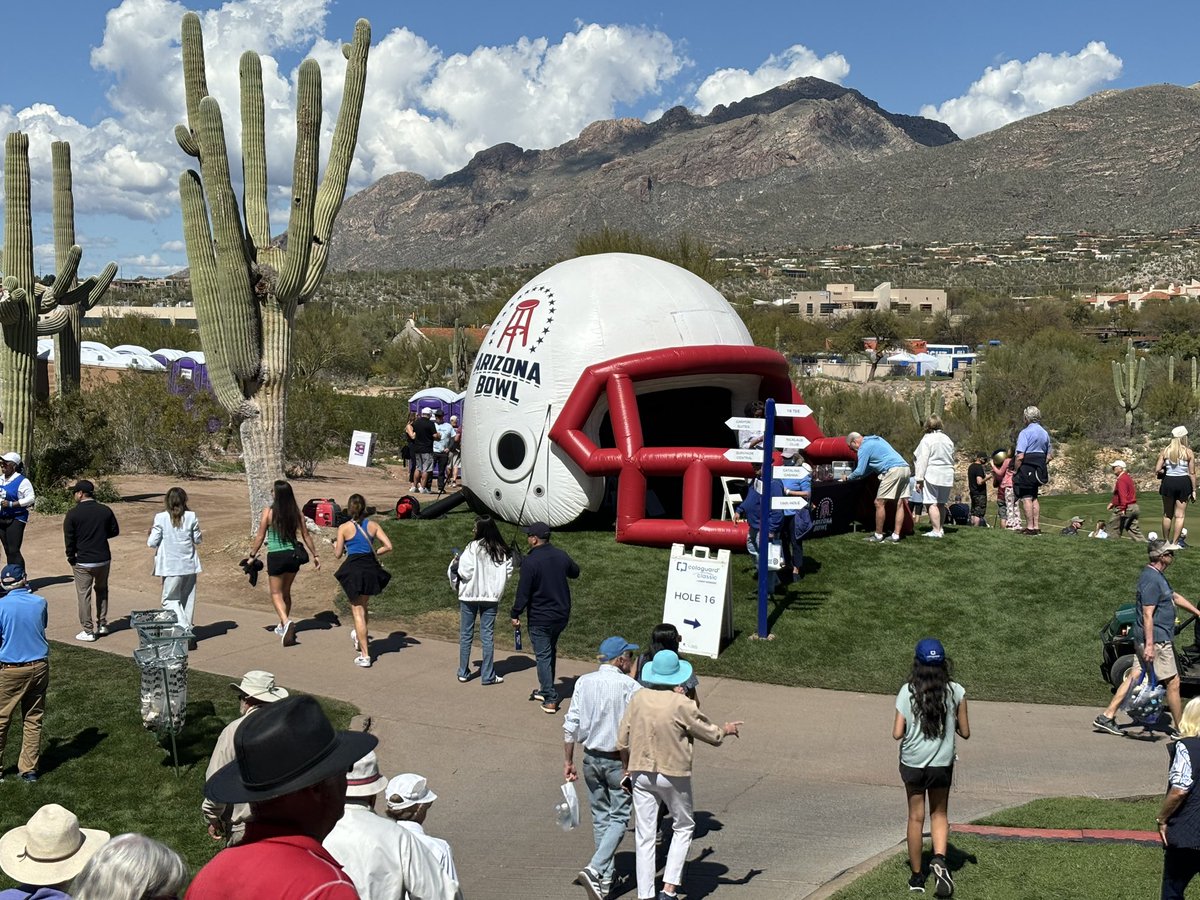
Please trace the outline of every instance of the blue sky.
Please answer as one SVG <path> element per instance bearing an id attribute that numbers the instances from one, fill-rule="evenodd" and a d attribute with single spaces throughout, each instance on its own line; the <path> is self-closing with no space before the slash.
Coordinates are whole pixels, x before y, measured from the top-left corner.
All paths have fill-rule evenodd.
<path id="1" fill-rule="evenodd" d="M 0 130 L 30 132 L 39 266 L 49 260 L 49 142 L 60 138 L 72 141 L 78 227 L 87 274 L 115 258 L 124 277 L 171 272 L 186 265 L 176 194 L 177 178 L 188 163 L 170 134 L 182 113 L 177 24 L 185 8 L 202 13 L 211 89 L 226 110 L 236 109 L 236 59 L 245 48 L 264 54 L 268 92 L 281 112 L 268 120 L 272 184 L 282 207 L 290 177 L 290 95 L 294 68 L 309 53 L 323 63 L 327 125 L 332 126 L 341 79 L 339 44 L 350 36 L 355 18 L 367 17 L 374 28 L 366 107 L 350 190 L 360 189 L 387 173 L 407 169 L 434 178 L 461 166 L 478 150 L 506 139 L 530 148 L 562 144 L 592 120 L 618 115 L 652 118 L 676 103 L 703 112 L 801 74 L 812 74 L 856 88 L 891 111 L 940 117 L 966 138 L 1102 89 L 1197 81 L 1194 65 L 1170 35 L 1185 34 L 1195 15 L 1187 4 L 1098 2 L 912 3 L 646 2 L 400 3 L 393 0 L 230 0 L 222 3 L 157 0 L 45 0 L 6 9 L 4 65 L 0 81 Z M 238 126 L 227 114 L 227 129 L 233 141 Z M 286 224 L 282 213 L 272 220 L 277 232 Z"/>

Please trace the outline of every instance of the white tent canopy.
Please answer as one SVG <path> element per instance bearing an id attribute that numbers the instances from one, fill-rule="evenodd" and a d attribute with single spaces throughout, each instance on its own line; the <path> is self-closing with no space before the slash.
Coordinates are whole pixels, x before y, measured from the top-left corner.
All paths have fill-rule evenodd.
<path id="1" fill-rule="evenodd" d="M 938 356 L 925 352 L 917 354 L 912 358 L 912 361 L 921 364 L 937 363 L 941 360 Z"/>
<path id="2" fill-rule="evenodd" d="M 430 387 L 418 391 L 411 396 L 408 402 L 411 403 L 419 399 L 435 399 L 449 404 L 460 397 L 447 388 L 441 387 Z"/>
<path id="3" fill-rule="evenodd" d="M 901 351 L 887 358 L 887 363 L 896 365 L 909 364 L 918 361 L 916 357 L 904 351 Z"/>

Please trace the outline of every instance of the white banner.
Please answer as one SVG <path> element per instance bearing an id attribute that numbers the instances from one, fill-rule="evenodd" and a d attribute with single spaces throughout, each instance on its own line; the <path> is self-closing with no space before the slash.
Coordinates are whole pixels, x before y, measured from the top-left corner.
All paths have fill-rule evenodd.
<path id="1" fill-rule="evenodd" d="M 729 577 L 729 550 L 719 550 L 714 554 L 709 548 L 695 547 L 688 552 L 682 544 L 673 544 L 671 552 L 662 622 L 674 624 L 681 636 L 680 652 L 718 658 L 723 636 L 731 641 L 733 635 L 732 620 L 731 583 Z"/>

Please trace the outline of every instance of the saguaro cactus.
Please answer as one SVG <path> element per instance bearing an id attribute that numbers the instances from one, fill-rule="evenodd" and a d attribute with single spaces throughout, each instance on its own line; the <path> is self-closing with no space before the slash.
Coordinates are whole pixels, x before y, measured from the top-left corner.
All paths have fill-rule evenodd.
<path id="1" fill-rule="evenodd" d="M 924 387 L 922 392 L 914 393 L 910 400 L 910 406 L 916 423 L 923 426 L 930 415 L 944 415 L 945 400 L 943 392 L 932 388 L 931 378 L 927 375 L 924 379 Z"/>
<path id="2" fill-rule="evenodd" d="M 56 393 L 61 396 L 79 391 L 81 374 L 80 352 L 83 316 L 96 305 L 106 292 L 117 272 L 116 262 L 110 262 L 98 276 L 90 282 L 92 286 L 85 295 L 79 291 L 77 301 L 66 304 L 39 321 L 38 335 L 55 335 L 55 355 Z M 52 178 L 54 235 L 56 268 L 63 269 L 75 244 L 75 231 L 71 155 L 69 142 L 52 142 Z M 60 285 L 56 279 L 53 290 L 75 292 L 78 287 L 75 283 Z"/>
<path id="3" fill-rule="evenodd" d="M 323 180 L 318 188 L 321 112 L 321 70 L 313 59 L 305 59 L 298 71 L 295 150 L 291 210 L 285 246 L 273 246 L 269 221 L 262 74 L 259 55 L 247 50 L 240 62 L 244 210 L 240 211 L 233 188 L 220 106 L 208 93 L 200 19 L 190 12 L 182 20 L 182 53 L 188 124 L 176 126 L 175 135 L 183 151 L 199 159 L 200 172 L 186 171 L 179 181 L 184 230 L 201 341 L 216 396 L 239 425 L 250 497 L 251 529 L 270 500 L 273 482 L 283 475 L 283 442 L 291 358 L 292 332 L 296 309 L 314 293 L 325 271 L 333 223 L 342 203 L 360 122 L 370 40 L 370 23 L 358 19 L 352 43 L 342 47 L 347 61 L 342 100 Z"/>
<path id="4" fill-rule="evenodd" d="M 978 409 L 978 390 L 980 375 L 977 363 L 971 363 L 963 380 L 963 398 L 971 419 L 973 427 L 977 421 Z"/>
<path id="5" fill-rule="evenodd" d="M 1125 422 L 1127 431 L 1132 437 L 1134 412 L 1139 408 L 1142 400 L 1146 377 L 1146 360 L 1137 358 L 1132 339 L 1127 339 L 1127 350 L 1124 364 L 1117 361 L 1112 362 L 1114 386 L 1118 404 L 1125 412 Z"/>
<path id="6" fill-rule="evenodd" d="M 452 371 L 452 388 L 457 391 L 465 390 L 470 373 L 470 354 L 464 328 L 460 325 L 459 320 L 455 319 L 451 342 L 450 355 L 450 360 Z"/>
<path id="7" fill-rule="evenodd" d="M 50 334 L 62 329 L 69 320 L 69 306 L 87 298 L 98 286 L 98 279 L 92 278 L 76 286 L 76 274 L 82 251 L 78 245 L 70 245 L 60 257 L 54 284 L 47 288 L 35 283 L 33 251 L 30 172 L 28 152 L 28 136 L 20 132 L 8 133 L 5 142 L 5 221 L 2 266 L 5 276 L 0 295 L 0 329 L 3 339 L 0 343 L 0 407 L 4 422 L 3 446 L 27 458 L 32 452 L 36 343 L 38 333 Z"/>

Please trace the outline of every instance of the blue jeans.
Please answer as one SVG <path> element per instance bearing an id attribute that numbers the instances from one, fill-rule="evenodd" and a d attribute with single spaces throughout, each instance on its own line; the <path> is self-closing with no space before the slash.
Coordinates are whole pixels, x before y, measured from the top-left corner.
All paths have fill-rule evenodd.
<path id="1" fill-rule="evenodd" d="M 558 702 L 559 698 L 556 688 L 556 652 L 558 639 L 565 625 L 543 626 L 530 625 L 528 629 L 535 655 L 540 690 L 544 697 L 544 702 Z"/>
<path id="2" fill-rule="evenodd" d="M 470 659 L 474 634 L 476 613 L 478 614 L 482 653 L 481 679 L 484 684 L 491 683 L 496 678 L 493 665 L 494 643 L 494 625 L 497 615 L 498 603 L 460 603 L 460 640 L 459 677 L 470 677 Z"/>
<path id="3" fill-rule="evenodd" d="M 615 867 L 614 857 L 618 846 L 627 828 L 631 810 L 632 797 L 620 788 L 622 765 L 619 759 L 611 759 L 590 755 L 585 751 L 583 758 L 583 775 L 589 794 L 596 850 L 589 864 L 599 874 L 602 881 L 612 881 Z"/>

